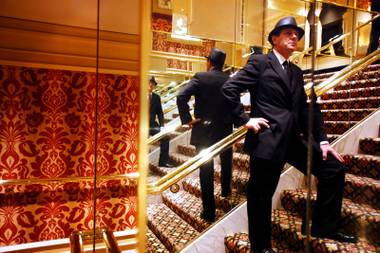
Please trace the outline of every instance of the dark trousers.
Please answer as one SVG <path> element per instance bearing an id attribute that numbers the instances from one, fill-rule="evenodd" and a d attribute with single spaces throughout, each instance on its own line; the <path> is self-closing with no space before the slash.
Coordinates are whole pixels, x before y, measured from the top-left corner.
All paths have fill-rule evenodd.
<path id="1" fill-rule="evenodd" d="M 338 35 L 342 35 L 343 33 L 343 19 L 336 21 L 326 25 L 322 26 L 322 46 L 327 44 L 328 42 L 329 44 L 329 40 L 337 36 Z M 343 41 L 339 41 L 341 42 L 338 42 L 333 45 L 334 49 L 336 55 L 343 55 L 345 54 L 343 45 Z"/>
<path id="2" fill-rule="evenodd" d="M 164 166 L 168 163 L 169 157 L 169 145 L 170 139 L 168 136 L 164 136 L 160 141 L 160 149 L 159 162 L 159 166 Z M 152 136 L 160 132 L 160 131 L 159 127 L 153 127 L 149 129 L 149 133 L 151 137 Z"/>
<path id="3" fill-rule="evenodd" d="M 367 51 L 367 55 L 371 53 L 379 48 L 379 47 L 380 29 L 380 17 L 373 21 L 372 24 L 370 36 L 370 41 L 369 46 Z"/>
<path id="4" fill-rule="evenodd" d="M 292 143 L 287 154 L 287 161 L 279 162 L 262 159 L 251 156 L 250 167 L 250 178 L 248 183 L 247 198 L 247 205 L 249 229 L 249 236 L 252 247 L 255 251 L 267 248 L 271 248 L 271 219 L 272 197 L 276 189 L 283 166 L 287 162 L 294 166 L 303 173 L 306 173 L 307 165 L 307 149 L 300 140 L 299 144 Z M 333 157 L 329 155 L 326 161 L 322 161 L 321 152 L 315 147 L 312 172 L 318 179 L 317 190 L 317 199 L 313 208 L 312 227 L 312 232 L 322 234 L 330 233 L 337 230 L 341 214 L 345 172 L 345 167 Z"/>
<path id="5" fill-rule="evenodd" d="M 215 211 L 214 186 L 214 163 L 212 158 L 211 160 L 200 167 L 200 174 L 201 195 L 204 215 L 211 219 L 215 219 Z M 227 196 L 230 192 L 230 186 L 232 174 L 232 148 L 230 148 L 220 154 L 221 164 L 221 173 L 222 195 Z M 198 145 L 197 150 L 198 153 L 206 147 L 199 147 Z"/>

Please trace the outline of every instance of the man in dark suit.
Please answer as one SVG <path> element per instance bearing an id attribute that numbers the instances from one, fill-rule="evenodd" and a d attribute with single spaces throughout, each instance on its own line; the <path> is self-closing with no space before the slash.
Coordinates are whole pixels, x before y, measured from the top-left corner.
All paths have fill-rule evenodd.
<path id="1" fill-rule="evenodd" d="M 177 104 L 182 124 L 187 124 L 192 126 L 192 130 L 190 144 L 195 145 L 198 152 L 210 146 L 228 135 L 232 132 L 232 124 L 226 123 L 224 119 L 223 111 L 221 110 L 222 102 L 222 97 L 220 89 L 228 78 L 228 74 L 221 72 L 225 61 L 226 55 L 221 49 L 213 48 L 207 59 L 207 72 L 202 72 L 196 73 L 189 83 L 181 90 L 177 97 Z M 215 220 L 215 211 L 214 188 L 213 180 L 214 170 L 213 160 L 200 167 L 200 179 L 202 195 L 203 211 L 200 216 L 207 221 L 212 222 Z M 232 147 L 220 155 L 221 160 L 222 196 L 227 197 L 230 193 L 230 186 L 232 171 Z M 188 102 L 192 96 L 195 96 L 194 115 L 195 119 L 190 115 Z"/>
<path id="2" fill-rule="evenodd" d="M 149 131 L 150 137 L 160 132 L 160 128 L 164 126 L 164 116 L 161 103 L 161 99 L 159 95 L 153 92 L 153 91 L 157 84 L 153 76 L 149 81 L 149 92 L 150 110 Z M 168 163 L 169 155 L 169 145 L 170 139 L 168 136 L 164 136 L 160 141 L 160 147 L 159 166 L 164 167 L 172 167 L 172 165 Z"/>
<path id="3" fill-rule="evenodd" d="M 250 154 L 250 176 L 247 193 L 247 203 L 249 227 L 249 236 L 253 252 L 274 252 L 271 248 L 271 219 L 272 197 L 276 189 L 282 168 L 287 161 L 306 174 L 307 160 L 307 148 L 306 143 L 308 131 L 308 114 L 307 97 L 304 90 L 303 75 L 301 69 L 287 60 L 296 48 L 298 40 L 302 38 L 304 31 L 296 25 L 295 17 L 286 17 L 279 21 L 269 35 L 268 40 L 273 46 L 273 50 L 267 55 L 252 55 L 245 67 L 223 85 L 222 90 L 226 105 L 235 123 L 245 126 L 248 130 L 245 141 L 245 150 Z M 318 197 L 313 211 L 312 224 L 312 236 L 331 238 L 336 240 L 353 242 L 356 238 L 338 232 L 338 222 L 340 218 L 345 174 L 345 168 L 342 163 L 343 159 L 329 144 L 323 126 L 323 120 L 318 104 L 314 104 L 314 116 L 313 135 L 315 142 L 313 148 L 314 161 L 312 171 L 318 179 L 317 193 Z M 250 91 L 252 111 L 249 116 L 244 113 L 243 107 L 240 102 L 240 93 L 246 90 Z"/>

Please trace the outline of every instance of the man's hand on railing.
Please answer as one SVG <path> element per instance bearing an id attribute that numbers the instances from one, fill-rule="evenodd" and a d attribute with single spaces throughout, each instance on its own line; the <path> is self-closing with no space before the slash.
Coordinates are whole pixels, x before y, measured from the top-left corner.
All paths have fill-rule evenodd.
<path id="1" fill-rule="evenodd" d="M 258 133 L 261 129 L 262 127 L 269 128 L 269 121 L 267 119 L 263 118 L 250 118 L 248 122 L 245 124 L 245 128 L 251 129 L 255 132 L 253 133 Z"/>
<path id="2" fill-rule="evenodd" d="M 188 128 L 192 128 L 193 125 L 201 121 L 201 119 L 197 118 L 194 119 L 186 124 L 190 127 Z"/>

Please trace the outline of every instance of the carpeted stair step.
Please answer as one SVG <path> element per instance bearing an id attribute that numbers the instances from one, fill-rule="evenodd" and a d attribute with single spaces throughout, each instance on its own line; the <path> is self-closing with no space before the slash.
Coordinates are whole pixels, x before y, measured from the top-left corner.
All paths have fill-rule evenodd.
<path id="1" fill-rule="evenodd" d="M 346 165 L 348 168 L 348 173 L 350 173 L 358 176 L 362 176 L 369 177 L 375 179 L 380 180 L 380 158 L 379 156 L 367 155 L 359 154 L 355 155 L 348 154 L 344 155 L 343 155 Z"/>
<path id="2" fill-rule="evenodd" d="M 292 250 L 288 252 L 304 252 L 305 247 L 306 243 L 306 237 L 301 234 L 301 218 L 296 216 L 291 213 L 284 210 L 274 210 L 272 214 L 272 235 L 276 242 L 277 248 L 279 244 L 283 248 L 287 248 Z M 311 242 L 311 252 L 322 253 L 331 253 L 346 252 L 355 253 L 368 252 L 374 253 L 376 252 L 376 248 L 361 238 L 357 244 L 349 243 L 343 243 L 339 242 L 329 239 L 312 237 Z"/>
<path id="3" fill-rule="evenodd" d="M 362 153 L 370 155 L 375 155 L 380 156 L 380 138 L 364 138 L 359 141 L 359 148 Z"/>
<path id="4" fill-rule="evenodd" d="M 342 134 L 349 130 L 352 127 L 358 122 L 355 121 L 325 121 L 324 127 L 327 134 Z"/>
<path id="5" fill-rule="evenodd" d="M 146 238 L 147 236 L 146 252 L 149 253 L 169 253 L 169 252 L 166 248 L 161 242 L 150 229 L 147 229 Z"/>
<path id="6" fill-rule="evenodd" d="M 236 169 L 249 172 L 250 171 L 249 160 L 249 155 L 241 153 L 238 153 L 234 152 L 233 155 L 233 168 Z"/>
<path id="7" fill-rule="evenodd" d="M 380 86 L 376 87 L 369 87 L 363 88 L 349 89 L 343 90 L 331 91 L 326 93 L 321 96 L 321 99 L 325 100 L 336 99 L 346 99 L 350 98 L 367 97 L 380 97 Z"/>
<path id="8" fill-rule="evenodd" d="M 357 79 L 355 80 L 353 79 L 347 80 L 343 82 L 339 85 L 335 87 L 334 86 L 334 90 L 338 90 L 357 89 L 369 87 L 377 87 L 380 85 L 379 81 L 379 77 L 377 77 L 373 76 L 375 77 L 370 77 L 366 79 L 362 78 Z"/>
<path id="9" fill-rule="evenodd" d="M 306 236 L 301 235 L 301 218 L 293 215 L 291 213 L 284 210 L 274 210 L 272 213 L 272 244 L 275 252 L 292 253 L 301 253 L 305 252 Z M 343 243 L 328 239 L 312 237 L 311 240 L 311 252 L 318 253 L 342 253 L 340 252 L 360 253 L 364 252 L 369 253 L 373 253 L 378 252 L 374 246 L 361 239 L 357 244 L 349 243 Z M 224 240 L 226 252 L 250 252 L 250 245 L 247 233 L 235 233 L 237 234 L 227 236 Z"/>
<path id="10" fill-rule="evenodd" d="M 214 194 L 216 207 L 223 210 L 223 211 L 227 212 L 237 205 L 241 203 L 246 200 L 245 194 L 240 194 L 234 189 L 232 189 L 231 195 L 227 197 L 226 198 L 221 196 L 221 186 L 219 182 L 214 182 Z M 187 179 L 183 182 L 183 186 L 184 190 L 200 198 L 201 194 L 200 182 L 199 178 L 194 178 L 192 179 Z"/>
<path id="11" fill-rule="evenodd" d="M 181 154 L 191 157 L 195 157 L 193 156 L 197 155 L 196 147 L 192 145 L 178 145 L 177 147 L 177 151 L 180 155 Z"/>
<path id="12" fill-rule="evenodd" d="M 176 169 L 176 167 L 171 167 L 173 168 L 167 167 L 162 167 L 157 165 L 151 164 L 149 164 L 149 169 L 152 175 L 156 175 L 161 177 L 164 176 L 170 172 Z"/>
<path id="13" fill-rule="evenodd" d="M 234 152 L 243 153 L 245 153 L 244 148 L 244 138 L 240 140 L 236 142 L 235 141 L 234 148 Z"/>
<path id="14" fill-rule="evenodd" d="M 337 91 L 346 90 L 359 89 L 371 87 L 378 87 L 380 86 L 379 79 L 380 81 L 379 77 L 375 77 L 375 78 L 362 79 L 352 80 L 347 80 L 343 82 L 338 86 L 334 87 L 334 90 Z"/>
<path id="15" fill-rule="evenodd" d="M 192 157 L 188 156 L 178 153 L 169 153 L 169 159 L 171 163 L 177 166 L 178 166 L 182 164 L 191 158 Z"/>
<path id="16" fill-rule="evenodd" d="M 250 253 L 250 243 L 248 238 L 248 234 L 243 232 L 239 232 L 241 233 L 236 233 L 232 235 L 228 235 L 224 238 L 225 252 L 226 253 Z M 277 253 L 296 253 L 296 252 L 285 249 L 280 249 L 276 247 L 276 243 L 274 240 L 272 243 L 274 247 L 272 249 Z"/>
<path id="17" fill-rule="evenodd" d="M 199 232 L 201 232 L 207 228 L 210 224 L 201 218 L 200 215 L 203 209 L 202 206 L 202 202 L 201 198 L 191 194 L 188 192 L 182 190 L 176 193 L 173 193 L 169 191 L 166 191 L 162 194 L 163 202 L 169 207 L 178 215 L 189 224 Z M 216 213 L 216 220 L 224 215 L 224 212 L 217 208 Z"/>
<path id="18" fill-rule="evenodd" d="M 234 169 L 232 171 L 231 188 L 236 189 L 237 192 L 243 195 L 246 193 L 247 186 L 249 178 L 249 172 L 244 170 Z M 215 167 L 215 175 L 214 180 L 215 180 L 219 183 L 221 183 L 221 165 L 217 164 L 213 167 Z"/>
<path id="19" fill-rule="evenodd" d="M 347 233 L 356 234 L 367 239 L 371 243 L 380 243 L 380 210 L 375 209 L 369 205 L 359 204 L 352 201 L 348 199 L 344 198 L 343 200 L 342 213 L 342 225 L 344 229 Z M 281 201 L 282 207 L 286 210 L 295 214 L 300 217 L 305 212 L 306 200 L 306 189 L 298 189 L 296 190 L 286 190 L 282 192 Z M 316 197 L 316 193 L 312 193 L 312 202 L 314 202 Z"/>
<path id="20" fill-rule="evenodd" d="M 367 109 L 346 109 L 326 110 L 322 110 L 323 118 L 326 121 L 359 121 L 361 120 L 377 109 L 374 108 L 371 108 Z"/>
<path id="21" fill-rule="evenodd" d="M 345 180 L 344 197 L 349 199 L 357 203 L 369 205 L 375 209 L 378 209 L 380 212 L 380 180 L 378 180 L 366 177 L 353 175 L 351 174 L 346 174 Z"/>
<path id="22" fill-rule="evenodd" d="M 192 226 L 187 223 L 182 219 L 168 207 L 164 204 L 161 203 L 159 204 L 150 205 L 147 210 L 148 218 L 148 226 L 152 231 L 165 246 L 170 252 L 178 252 L 186 246 L 190 242 L 200 234 Z"/>
<path id="23" fill-rule="evenodd" d="M 341 136 L 342 135 L 336 134 L 327 134 L 327 136 L 329 143 L 331 143 Z"/>
<path id="24" fill-rule="evenodd" d="M 323 100 L 319 101 L 321 109 L 321 110 L 334 109 L 347 109 L 351 108 L 355 109 L 364 108 L 376 108 L 380 107 L 380 98 L 378 97 L 369 97 L 367 98 L 357 98 L 345 99 L 327 100 Z"/>

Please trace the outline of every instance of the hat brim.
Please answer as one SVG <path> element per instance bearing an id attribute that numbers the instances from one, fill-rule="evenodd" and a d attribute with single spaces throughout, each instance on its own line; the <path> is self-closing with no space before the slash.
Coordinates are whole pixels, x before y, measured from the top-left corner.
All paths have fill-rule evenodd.
<path id="1" fill-rule="evenodd" d="M 275 33 L 279 33 L 282 30 L 288 28 L 292 28 L 296 30 L 297 30 L 298 34 L 298 40 L 301 40 L 304 35 L 304 30 L 301 28 L 297 26 L 293 25 L 286 25 L 284 26 L 278 27 L 274 29 L 269 33 L 268 37 L 268 41 L 273 45 L 272 37 Z"/>

